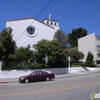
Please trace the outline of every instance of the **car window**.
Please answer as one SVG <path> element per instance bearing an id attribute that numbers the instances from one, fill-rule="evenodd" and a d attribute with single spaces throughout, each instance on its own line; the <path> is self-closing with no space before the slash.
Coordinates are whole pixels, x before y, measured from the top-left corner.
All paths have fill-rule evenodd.
<path id="1" fill-rule="evenodd" d="M 46 72 L 42 72 L 42 74 L 46 74 Z"/>
<path id="2" fill-rule="evenodd" d="M 36 73 L 34 72 L 32 73 L 30 74 L 32 75 L 36 75 Z"/>
<path id="3" fill-rule="evenodd" d="M 45 72 L 40 71 L 35 73 L 37 74 L 35 75 L 41 75 L 45 74 Z"/>
<path id="4" fill-rule="evenodd" d="M 34 73 L 36 74 L 34 75 L 41 75 L 46 74 L 46 72 L 39 71 Z"/>
<path id="5" fill-rule="evenodd" d="M 34 72 L 33 75 L 36 75 L 36 72 Z"/>
<path id="6" fill-rule="evenodd" d="M 44 73 L 40 72 L 40 76 L 41 75 Z"/>
<path id="7" fill-rule="evenodd" d="M 37 72 L 36 71 L 36 75 L 39 75 L 41 73 Z"/>

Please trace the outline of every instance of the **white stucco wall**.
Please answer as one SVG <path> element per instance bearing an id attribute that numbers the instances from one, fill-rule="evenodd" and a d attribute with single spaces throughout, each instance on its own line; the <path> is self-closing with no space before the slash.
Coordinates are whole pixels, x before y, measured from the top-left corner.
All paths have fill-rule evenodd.
<path id="1" fill-rule="evenodd" d="M 88 52 L 91 52 L 94 56 L 94 58 L 97 58 L 96 49 L 96 40 L 95 33 L 93 33 L 91 34 L 86 36 L 79 39 L 78 40 L 78 50 L 84 53 L 84 59 L 81 61 L 86 61 L 86 59 Z"/>
<path id="2" fill-rule="evenodd" d="M 49 26 L 56 28 L 54 29 L 59 30 L 59 26 L 58 22 L 53 20 L 48 20 L 46 19 L 42 22 L 49 25 L 51 25 Z M 52 26 L 51 24 L 52 22 Z M 55 24 L 56 24 L 56 25 L 55 26 Z"/>
<path id="3" fill-rule="evenodd" d="M 57 75 L 58 74 L 63 74 L 76 73 L 81 73 L 82 72 L 84 74 L 83 72 L 87 71 L 85 70 L 81 67 L 74 67 L 76 68 L 72 67 L 70 68 L 56 68 L 44 69 L 40 69 L 26 70 L 6 70 L 0 71 L 0 79 L 5 78 L 3 79 L 8 78 L 13 78 L 22 76 L 27 75 L 28 75 L 34 71 L 38 71 L 43 70 L 50 72 L 51 72 Z M 100 68 L 91 68 L 87 67 L 87 68 L 89 71 L 87 72 L 92 71 L 100 71 Z"/>
<path id="4" fill-rule="evenodd" d="M 54 28 L 52 28 L 46 25 L 41 22 L 36 20 L 34 22 L 34 19 L 32 18 L 29 19 L 25 19 L 15 20 L 8 20 L 6 23 L 6 27 L 11 27 L 13 31 L 12 33 L 13 35 L 13 39 L 15 40 L 18 47 L 22 46 L 26 47 L 29 43 L 31 47 L 34 43 L 35 44 L 42 39 L 52 40 L 55 32 L 58 30 Z M 27 36 L 27 34 L 25 33 L 27 33 L 26 29 L 29 25 L 30 26 L 31 23 L 33 24 L 31 26 L 34 26 L 35 27 L 37 31 L 37 35 L 35 37 L 31 37 Z"/>
<path id="5" fill-rule="evenodd" d="M 100 60 L 100 36 L 96 36 L 96 54 L 97 58 L 96 56 L 97 60 Z M 98 47 L 99 45 L 99 49 Z M 99 53 L 99 57 L 98 55 Z"/>
<path id="6" fill-rule="evenodd" d="M 34 71 L 38 71 L 42 70 L 46 71 L 51 72 L 57 75 L 58 74 L 64 74 L 73 73 L 77 73 L 82 71 L 86 71 L 81 67 L 74 67 L 76 68 L 73 67 L 71 68 L 56 68 L 42 69 L 33 69 L 29 70 L 31 69 L 23 70 L 4 70 L 0 71 L 0 78 L 13 78 L 22 76 L 27 75 L 28 75 Z"/>

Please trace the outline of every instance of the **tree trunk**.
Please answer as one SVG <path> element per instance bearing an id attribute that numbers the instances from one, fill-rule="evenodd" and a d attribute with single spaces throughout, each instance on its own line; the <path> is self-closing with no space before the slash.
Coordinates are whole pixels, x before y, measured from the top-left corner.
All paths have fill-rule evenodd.
<path id="1" fill-rule="evenodd" d="M 8 62 L 6 60 L 5 64 L 6 68 L 8 66 Z"/>

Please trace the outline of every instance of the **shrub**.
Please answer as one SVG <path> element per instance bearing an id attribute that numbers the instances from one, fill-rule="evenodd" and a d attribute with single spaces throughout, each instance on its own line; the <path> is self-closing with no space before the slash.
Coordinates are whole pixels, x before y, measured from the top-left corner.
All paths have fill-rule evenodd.
<path id="1" fill-rule="evenodd" d="M 87 67 L 88 65 L 89 67 L 92 66 L 93 62 L 93 58 L 94 58 L 93 54 L 90 52 L 88 52 L 86 60 Z"/>
<path id="2" fill-rule="evenodd" d="M 88 67 L 98 67 L 94 64 L 89 64 Z"/>
<path id="3" fill-rule="evenodd" d="M 19 65 L 21 66 L 15 66 L 11 67 L 10 66 L 8 67 L 4 67 L 3 65 L 2 70 L 11 70 L 18 69 L 16 70 L 27 69 L 36 69 L 45 68 L 46 67 L 45 64 L 36 64 L 34 65 L 25 65 L 27 66 L 23 65 L 25 66 Z M 48 65 L 47 67 L 49 67 Z"/>
<path id="4" fill-rule="evenodd" d="M 71 62 L 71 66 L 74 67 L 78 67 L 82 66 L 82 68 L 85 64 L 85 62 L 77 61 L 79 62 Z"/>

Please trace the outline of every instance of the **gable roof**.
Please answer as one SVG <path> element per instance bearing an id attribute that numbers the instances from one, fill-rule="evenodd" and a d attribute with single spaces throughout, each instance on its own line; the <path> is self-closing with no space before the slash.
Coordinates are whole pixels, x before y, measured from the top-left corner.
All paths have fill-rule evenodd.
<path id="1" fill-rule="evenodd" d="M 6 20 L 6 22 L 11 21 L 15 21 L 22 20 L 33 19 L 49 27 L 53 29 L 55 29 L 55 28 L 42 22 L 41 21 L 36 19 L 37 18 L 29 17 L 27 18 L 20 18 L 8 20 Z M 30 24 L 31 24 L 31 23 L 30 22 Z"/>

